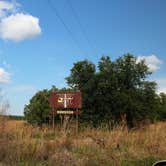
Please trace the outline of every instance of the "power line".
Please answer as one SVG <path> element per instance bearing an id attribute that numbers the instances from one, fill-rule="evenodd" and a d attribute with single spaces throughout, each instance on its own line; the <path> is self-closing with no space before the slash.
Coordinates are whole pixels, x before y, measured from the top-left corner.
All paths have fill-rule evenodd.
<path id="1" fill-rule="evenodd" d="M 72 4 L 70 0 L 66 0 L 66 1 L 68 4 L 72 12 L 74 17 L 75 17 L 75 19 L 77 22 L 84 37 L 88 43 L 89 45 L 90 46 L 94 48 L 95 47 L 90 44 L 92 44 L 88 37 L 87 36 L 84 28 L 79 18 L 77 13 Z"/>
<path id="2" fill-rule="evenodd" d="M 75 39 L 73 34 L 69 27 L 67 25 L 58 12 L 57 8 L 55 6 L 52 2 L 51 0 L 47 0 L 50 7 L 60 21 L 63 25 L 70 36 L 71 38 L 77 46 L 79 49 L 83 54 L 84 56 L 84 52 L 78 44 L 78 41 Z"/>

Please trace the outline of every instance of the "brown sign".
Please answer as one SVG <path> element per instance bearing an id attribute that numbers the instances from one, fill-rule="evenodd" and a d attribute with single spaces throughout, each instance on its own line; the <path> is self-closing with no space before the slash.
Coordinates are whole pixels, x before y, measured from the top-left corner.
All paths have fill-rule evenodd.
<path id="1" fill-rule="evenodd" d="M 79 92 L 72 92 L 60 93 L 52 92 L 50 98 L 50 107 L 55 108 L 81 108 L 82 106 L 82 102 L 81 93 Z"/>

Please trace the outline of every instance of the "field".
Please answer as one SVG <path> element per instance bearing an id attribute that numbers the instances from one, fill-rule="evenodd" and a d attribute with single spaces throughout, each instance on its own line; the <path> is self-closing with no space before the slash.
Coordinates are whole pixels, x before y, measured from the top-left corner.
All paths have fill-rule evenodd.
<path id="1" fill-rule="evenodd" d="M 0 166 L 57 166 L 120 166 L 151 166 L 156 161 L 162 159 L 166 159 L 166 122 L 159 122 L 155 124 L 147 125 L 138 129 L 135 129 L 128 131 L 125 126 L 116 126 L 110 132 L 105 126 L 97 129 L 91 128 L 82 128 L 77 135 L 73 132 L 64 132 L 57 127 L 54 132 L 53 130 L 47 127 L 40 128 L 31 126 L 24 121 L 8 120 L 2 117 L 1 116 L 0 127 Z"/>

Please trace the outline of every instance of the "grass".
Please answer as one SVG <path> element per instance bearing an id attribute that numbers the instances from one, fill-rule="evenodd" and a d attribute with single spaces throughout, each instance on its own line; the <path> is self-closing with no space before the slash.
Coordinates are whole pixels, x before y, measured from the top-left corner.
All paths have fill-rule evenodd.
<path id="1" fill-rule="evenodd" d="M 49 127 L 44 127 L 41 129 L 37 127 L 33 127 L 24 121 L 20 121 L 1 119 L 4 117 L 1 117 L 0 122 L 0 166 L 64 166 L 127 166 L 150 166 L 158 160 L 162 159 L 166 159 L 166 122 L 159 122 L 155 124 L 148 125 L 141 128 L 128 131 L 126 127 L 122 126 L 116 126 L 110 131 L 105 128 L 95 129 L 91 128 L 87 128 L 81 129 L 77 135 L 74 134 L 74 132 L 70 132 L 65 133 L 57 128 L 54 133 Z"/>

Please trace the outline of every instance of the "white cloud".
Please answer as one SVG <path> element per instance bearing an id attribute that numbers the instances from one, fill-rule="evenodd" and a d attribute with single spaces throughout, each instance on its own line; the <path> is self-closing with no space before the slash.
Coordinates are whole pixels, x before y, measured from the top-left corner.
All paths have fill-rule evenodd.
<path id="1" fill-rule="evenodd" d="M 14 4 L 3 0 L 4 1 L 0 1 L 0 10 L 6 10 L 13 9 L 14 8 Z"/>
<path id="2" fill-rule="evenodd" d="M 14 3 L 9 2 L 2 0 L 4 1 L 0 1 L 0 17 L 5 17 L 9 12 L 13 12 L 14 13 L 16 11 L 18 4 L 13 2 Z"/>
<path id="3" fill-rule="evenodd" d="M 162 93 L 166 93 L 166 87 L 164 88 L 159 88 L 157 92 L 158 94 Z"/>
<path id="4" fill-rule="evenodd" d="M 140 60 L 145 60 L 145 62 L 149 68 L 150 71 L 153 72 L 157 71 L 160 67 L 160 66 L 162 63 L 162 61 L 155 55 L 151 55 L 149 56 L 138 56 L 137 61 L 138 62 L 142 61 Z"/>
<path id="5" fill-rule="evenodd" d="M 25 14 L 25 12 L 21 12 L 20 6 L 22 6 L 19 4 L 15 2 L 17 1 L 8 2 L 10 1 L 0 0 L 0 38 L 4 39 L 5 40 L 9 40 L 17 42 L 20 41 L 27 39 L 33 38 L 41 33 L 41 28 L 39 24 L 39 18 L 35 17 L 30 14 Z"/>
<path id="6" fill-rule="evenodd" d="M 21 40 L 32 38 L 40 34 L 41 33 L 41 29 L 39 25 L 39 19 L 28 14 L 18 13 L 16 14 L 15 14 L 5 18 L 3 18 L 0 24 L 0 35 L 3 39 L 10 40 L 18 42 L 19 41 L 23 41 Z"/>
<path id="7" fill-rule="evenodd" d="M 10 82 L 10 75 L 11 77 L 10 73 L 9 73 L 2 68 L 0 68 L 0 83 L 4 83 L 5 84 Z"/>
<path id="8" fill-rule="evenodd" d="M 166 78 L 160 78 L 154 81 L 156 81 L 158 85 L 157 93 L 161 93 L 162 92 L 166 93 Z"/>

